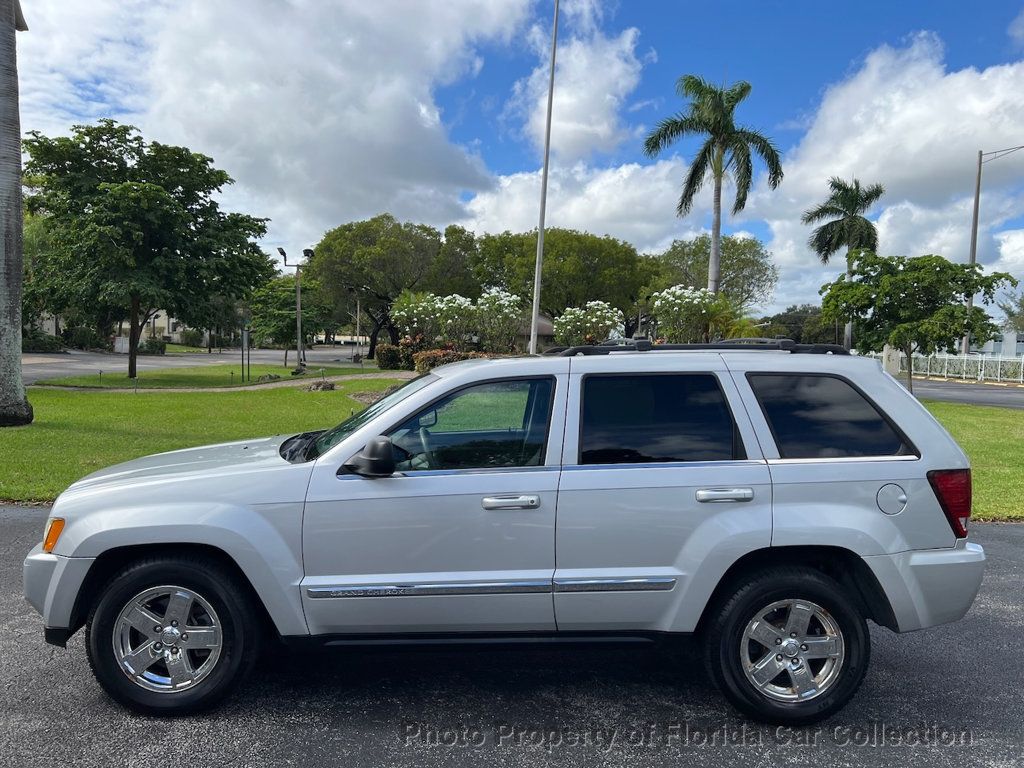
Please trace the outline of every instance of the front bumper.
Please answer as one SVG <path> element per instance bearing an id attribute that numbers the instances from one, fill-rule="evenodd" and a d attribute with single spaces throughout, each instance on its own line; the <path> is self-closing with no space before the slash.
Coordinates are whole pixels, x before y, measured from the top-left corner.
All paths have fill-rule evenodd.
<path id="1" fill-rule="evenodd" d="M 23 562 L 23 590 L 26 600 L 43 616 L 46 641 L 62 646 L 70 635 L 76 599 L 94 558 L 72 558 L 42 552 L 42 544 L 37 544 Z"/>
<path id="2" fill-rule="evenodd" d="M 889 555 L 868 556 L 863 558 L 874 573 L 889 600 L 900 632 L 915 630 L 959 620 L 967 613 L 981 586 L 985 563 L 985 555 L 982 546 L 960 539 L 952 549 L 910 551 Z"/>

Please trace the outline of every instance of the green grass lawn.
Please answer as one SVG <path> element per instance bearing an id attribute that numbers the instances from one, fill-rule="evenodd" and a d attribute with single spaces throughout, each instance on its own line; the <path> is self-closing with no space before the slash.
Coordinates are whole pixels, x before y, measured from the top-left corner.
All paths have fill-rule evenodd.
<path id="1" fill-rule="evenodd" d="M 1024 410 L 1011 409 L 929 401 L 927 407 L 951 433 L 970 458 L 972 467 L 974 520 L 1013 520 L 1024 521 Z"/>
<path id="2" fill-rule="evenodd" d="M 332 426 L 365 407 L 346 393 L 380 391 L 400 382 L 392 380 L 370 379 L 339 383 L 336 392 L 308 392 L 300 388 L 281 388 L 258 391 L 211 393 L 165 393 L 133 394 L 30 388 L 29 395 L 36 414 L 33 425 L 0 430 L 0 500 L 41 501 L 53 499 L 76 479 L 111 464 L 153 453 L 204 444 L 277 434 L 292 434 L 311 429 Z"/>
<path id="3" fill-rule="evenodd" d="M 241 363 L 225 363 L 221 364 L 150 370 L 139 370 L 137 388 L 161 388 L 226 387 L 255 384 L 260 376 L 266 374 L 278 374 L 283 381 L 298 378 L 290 375 L 291 369 L 279 365 L 253 364 L 249 370 L 253 381 L 241 382 Z M 40 384 L 59 386 L 120 389 L 134 389 L 137 383 L 128 378 L 124 369 L 89 375 L 73 376 L 42 380 Z M 328 376 L 376 372 L 376 367 L 371 364 L 366 366 L 323 366 L 323 375 Z M 310 364 L 303 379 L 320 378 L 320 366 Z"/>

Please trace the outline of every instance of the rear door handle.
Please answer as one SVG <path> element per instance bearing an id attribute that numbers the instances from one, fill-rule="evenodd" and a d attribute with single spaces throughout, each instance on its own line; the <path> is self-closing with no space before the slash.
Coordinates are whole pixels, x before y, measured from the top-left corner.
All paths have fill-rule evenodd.
<path id="1" fill-rule="evenodd" d="M 522 509 L 535 509 L 540 507 L 540 499 L 539 495 L 525 494 L 524 495 L 508 496 L 493 496 L 483 497 L 481 502 L 484 510 Z"/>
<path id="2" fill-rule="evenodd" d="M 754 492 L 752 488 L 706 488 L 697 490 L 695 495 L 698 502 L 706 503 L 723 502 L 745 502 L 753 500 L 754 496 Z"/>

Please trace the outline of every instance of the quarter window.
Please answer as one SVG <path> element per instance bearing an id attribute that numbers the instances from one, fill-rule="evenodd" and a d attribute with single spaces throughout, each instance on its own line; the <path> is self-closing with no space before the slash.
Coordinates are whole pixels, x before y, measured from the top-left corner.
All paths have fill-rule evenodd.
<path id="1" fill-rule="evenodd" d="M 903 455 L 913 455 L 914 451 L 874 405 L 852 385 L 839 377 L 826 375 L 761 374 L 748 374 L 748 380 L 767 420 L 782 458 L 834 458 Z"/>
<path id="2" fill-rule="evenodd" d="M 396 449 L 396 464 L 399 471 L 471 469 L 538 466 L 543 464 L 554 384 L 551 378 L 488 382 L 461 389 L 426 408 L 389 434 Z"/>
<path id="3" fill-rule="evenodd" d="M 716 377 L 710 374 L 648 374 L 644 375 L 592 375 L 584 377 L 580 442 L 580 464 L 713 461 L 746 457 L 723 392 Z"/>

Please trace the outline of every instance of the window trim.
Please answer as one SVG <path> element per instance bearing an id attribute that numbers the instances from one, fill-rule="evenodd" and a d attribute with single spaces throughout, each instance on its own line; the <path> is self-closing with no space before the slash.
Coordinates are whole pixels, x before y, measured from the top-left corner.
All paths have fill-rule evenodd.
<path id="1" fill-rule="evenodd" d="M 920 460 L 921 453 L 913 442 L 889 415 L 856 383 L 842 374 L 827 372 L 757 370 L 744 372 L 746 383 L 755 399 L 771 435 L 776 451 L 779 455 L 779 459 L 771 459 L 770 463 L 784 462 L 789 463 L 812 463 L 892 460 Z M 759 376 L 779 376 L 829 378 L 838 380 L 846 384 L 858 394 L 894 432 L 912 453 L 906 454 L 876 454 L 857 456 L 819 457 L 785 457 L 773 424 L 757 391 L 752 380 Z"/>
<path id="2" fill-rule="evenodd" d="M 378 434 L 387 436 L 411 418 L 434 406 L 443 400 L 464 390 L 483 385 L 506 382 L 547 380 L 551 382 L 552 387 L 541 454 L 543 462 L 537 465 L 500 467 L 480 467 L 452 469 L 405 470 L 400 474 L 419 476 L 441 473 L 448 474 L 460 473 L 503 472 L 518 470 L 536 470 L 548 467 L 547 458 L 554 407 L 558 392 L 558 382 L 556 374 L 538 374 L 523 376 L 509 376 L 484 379 L 466 383 L 446 391 L 413 411 L 413 413 L 394 423 Z"/>
<path id="3" fill-rule="evenodd" d="M 699 464 L 713 464 L 718 465 L 730 462 L 750 461 L 748 449 L 739 428 L 739 423 L 720 376 L 719 372 L 707 370 L 663 371 L 629 372 L 625 371 L 603 372 L 588 372 L 580 375 L 578 426 L 576 437 L 576 467 L 598 467 L 602 468 L 651 466 L 664 467 L 674 466 L 678 467 Z M 743 457 L 734 456 L 728 459 L 711 460 L 648 462 L 585 463 L 582 458 L 583 444 L 584 411 L 586 392 L 586 381 L 590 378 L 631 377 L 662 377 L 665 376 L 711 376 L 715 381 L 733 425 L 734 454 L 737 445 L 743 450 Z"/>

